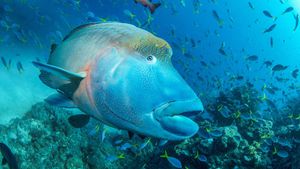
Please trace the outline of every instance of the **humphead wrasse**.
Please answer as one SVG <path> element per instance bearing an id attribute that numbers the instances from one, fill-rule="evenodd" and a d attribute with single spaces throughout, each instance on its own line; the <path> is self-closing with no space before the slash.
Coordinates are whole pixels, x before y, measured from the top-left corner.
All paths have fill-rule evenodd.
<path id="1" fill-rule="evenodd" d="M 56 89 L 58 93 L 47 98 L 46 101 L 53 105 L 64 107 L 76 107 L 86 114 L 72 117 L 69 118 L 70 123 L 78 127 L 82 127 L 92 117 L 107 125 L 117 128 L 127 130 L 137 134 L 171 140 L 179 140 L 188 138 L 197 133 L 199 127 L 191 118 L 203 111 L 203 106 L 200 100 L 194 92 L 175 69 L 171 63 L 172 50 L 169 44 L 163 40 L 146 31 L 129 24 L 117 23 L 94 23 L 92 24 L 84 25 L 77 28 L 67 35 L 61 44 L 57 46 L 53 44 L 52 49 L 47 65 L 36 61 L 32 63 L 41 70 L 40 77 L 41 81 L 51 88 Z M 80 123 L 71 122 L 76 120 Z"/>

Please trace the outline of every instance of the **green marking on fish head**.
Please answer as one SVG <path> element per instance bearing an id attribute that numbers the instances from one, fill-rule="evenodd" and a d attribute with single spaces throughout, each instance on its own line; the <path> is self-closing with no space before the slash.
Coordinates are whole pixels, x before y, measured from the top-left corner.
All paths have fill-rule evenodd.
<path id="1" fill-rule="evenodd" d="M 150 33 L 143 36 L 137 37 L 136 37 L 131 41 L 128 43 L 129 48 L 139 53 L 141 56 L 146 57 L 151 55 L 162 61 L 170 62 L 171 60 L 172 54 L 172 50 L 170 46 L 167 42 L 160 38 L 156 37 Z"/>

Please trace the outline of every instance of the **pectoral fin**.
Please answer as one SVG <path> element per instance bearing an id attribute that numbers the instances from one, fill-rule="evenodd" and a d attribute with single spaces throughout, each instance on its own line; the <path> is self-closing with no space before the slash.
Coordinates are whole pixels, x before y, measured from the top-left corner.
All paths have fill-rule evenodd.
<path id="1" fill-rule="evenodd" d="M 59 93 L 55 93 L 57 94 L 50 95 L 47 99 L 46 97 L 45 102 L 46 102 L 51 105 L 59 107 L 68 108 L 77 108 L 77 107 L 73 102 L 72 100 L 65 96 Z"/>
<path id="2" fill-rule="evenodd" d="M 43 83 L 52 88 L 60 91 L 66 96 L 70 98 L 71 98 L 73 94 L 78 87 L 81 81 L 82 80 L 86 77 L 86 73 L 85 72 L 75 73 L 61 68 L 53 65 L 40 63 L 41 62 L 35 62 L 34 60 L 33 65 L 40 69 L 41 73 L 39 77 Z"/>
<path id="3" fill-rule="evenodd" d="M 2 160 L 2 165 L 8 164 L 7 163 L 7 161 L 4 157 Z"/>
<path id="4" fill-rule="evenodd" d="M 146 137 L 145 135 L 137 134 L 138 136 L 139 137 L 144 140 Z"/>
<path id="5" fill-rule="evenodd" d="M 132 139 L 135 133 L 134 133 L 130 131 L 128 131 L 128 135 L 129 139 Z M 136 134 L 139 138 L 144 139 L 147 137 L 145 136 L 140 134 Z"/>
<path id="6" fill-rule="evenodd" d="M 83 114 L 77 114 L 79 115 L 74 115 L 69 117 L 68 120 L 71 125 L 76 128 L 81 128 L 88 124 L 89 120 L 90 120 L 90 116 Z"/>

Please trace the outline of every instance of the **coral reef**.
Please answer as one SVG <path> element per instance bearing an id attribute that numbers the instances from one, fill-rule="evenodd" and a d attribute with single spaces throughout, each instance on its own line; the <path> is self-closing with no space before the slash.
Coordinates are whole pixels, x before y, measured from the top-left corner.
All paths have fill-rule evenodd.
<path id="1" fill-rule="evenodd" d="M 13 152 L 15 152 L 19 163 L 20 168 L 24 169 L 41 168 L 55 168 L 59 169 L 64 168 L 76 169 L 91 168 L 112 168 L 118 163 L 112 164 L 99 161 L 100 158 L 105 159 L 105 154 L 98 152 L 104 152 L 109 153 L 113 147 L 103 146 L 94 142 L 98 140 L 90 139 L 87 133 L 83 130 L 75 129 L 68 124 L 67 118 L 72 112 L 67 110 L 53 107 L 43 103 L 40 103 L 33 106 L 31 110 L 22 118 L 13 120 L 8 126 L 1 126 L 1 134 L 0 139 L 8 145 L 9 145 Z"/>
<path id="2" fill-rule="evenodd" d="M 118 137 L 123 142 L 132 142 L 132 145 L 136 144 L 137 146 L 143 143 L 143 140 L 139 138 L 129 140 L 126 134 L 113 129 L 109 132 L 104 140 L 99 138 L 99 133 L 91 134 L 95 126 L 98 126 L 99 122 L 92 120 L 88 126 L 81 129 L 74 129 L 68 122 L 67 118 L 75 112 L 69 110 L 53 107 L 45 103 L 38 103 L 32 107 L 30 111 L 26 113 L 24 117 L 20 119 L 13 119 L 8 126 L 0 126 L 1 135 L 0 140 L 9 146 L 16 156 L 21 169 L 46 169 L 55 168 L 59 169 L 63 168 L 72 169 L 109 169 L 132 168 L 157 168 L 166 162 L 158 156 L 163 152 L 157 147 L 155 151 L 152 141 L 143 149 L 137 152 L 132 149 L 123 151 L 114 143 Z M 117 157 L 122 154 L 125 154 L 123 158 Z"/>

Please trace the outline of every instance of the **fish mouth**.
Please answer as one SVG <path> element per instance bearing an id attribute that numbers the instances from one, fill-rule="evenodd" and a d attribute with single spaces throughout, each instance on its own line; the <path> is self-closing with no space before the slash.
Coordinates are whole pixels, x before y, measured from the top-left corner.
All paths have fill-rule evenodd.
<path id="1" fill-rule="evenodd" d="M 194 121 L 191 119 L 203 112 L 204 108 L 199 98 L 196 99 L 180 101 L 170 101 L 159 106 L 154 110 L 154 115 L 155 119 L 159 122 L 162 128 L 168 132 L 179 137 L 187 138 L 192 136 L 197 133 L 197 132 L 199 128 L 198 124 Z"/>

